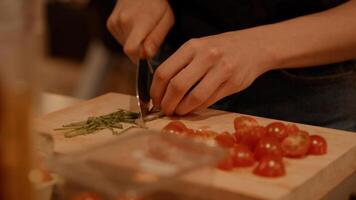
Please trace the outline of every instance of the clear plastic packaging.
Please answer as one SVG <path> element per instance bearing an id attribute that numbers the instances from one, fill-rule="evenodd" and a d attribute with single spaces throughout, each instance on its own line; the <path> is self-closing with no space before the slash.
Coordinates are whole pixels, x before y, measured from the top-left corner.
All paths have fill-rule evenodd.
<path id="1" fill-rule="evenodd" d="M 140 131 L 128 132 L 125 136 L 120 137 L 109 143 L 95 148 L 90 151 L 59 157 L 54 160 L 53 165 L 55 170 L 65 181 L 58 193 L 60 199 L 78 199 L 78 195 L 91 193 L 99 196 L 103 200 L 136 199 L 153 199 L 148 197 L 157 191 L 161 196 L 167 195 L 167 192 L 161 192 L 181 176 L 194 171 L 214 165 L 223 157 L 225 152 L 219 147 L 203 142 L 170 134 L 163 134 L 158 132 L 147 130 Z M 156 195 L 154 199 L 160 199 Z"/>

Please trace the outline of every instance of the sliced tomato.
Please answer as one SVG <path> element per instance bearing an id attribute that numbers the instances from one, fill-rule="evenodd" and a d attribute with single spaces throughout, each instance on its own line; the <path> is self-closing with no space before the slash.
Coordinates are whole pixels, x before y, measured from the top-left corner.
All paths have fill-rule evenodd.
<path id="1" fill-rule="evenodd" d="M 185 124 L 180 121 L 174 120 L 176 121 L 172 121 L 167 124 L 162 130 L 163 133 L 171 133 L 178 134 L 183 133 L 187 131 L 187 126 L 186 128 Z"/>
<path id="2" fill-rule="evenodd" d="M 327 153 L 327 144 L 326 140 L 322 137 L 318 135 L 312 135 L 311 137 L 310 135 L 311 144 L 309 150 L 309 154 L 316 155 L 322 155 Z"/>
<path id="3" fill-rule="evenodd" d="M 187 128 L 182 132 L 179 133 L 185 136 L 192 137 L 196 137 L 199 135 L 197 135 L 195 130 L 190 128 Z"/>
<path id="4" fill-rule="evenodd" d="M 219 134 L 214 138 L 217 143 L 222 147 L 229 148 L 233 147 L 235 143 L 235 140 L 233 135 L 227 132 L 222 132 L 224 133 Z"/>
<path id="5" fill-rule="evenodd" d="M 298 129 L 297 125 L 293 124 L 287 124 L 286 127 L 286 131 L 287 135 L 289 135 L 295 133 L 299 131 L 299 127 Z"/>
<path id="6" fill-rule="evenodd" d="M 236 117 L 234 120 L 234 126 L 235 130 L 245 129 L 246 128 L 251 127 L 259 125 L 258 124 L 257 120 L 251 117 L 245 116 L 239 116 L 241 117 Z"/>
<path id="7" fill-rule="evenodd" d="M 240 143 L 244 144 L 248 146 L 253 150 L 260 139 L 265 136 L 266 132 L 266 131 L 265 127 L 261 126 L 253 126 L 255 127 L 250 127 L 243 130 L 244 131 L 238 130 L 236 130 L 235 135 L 236 141 L 237 139 L 239 144 Z"/>
<path id="8" fill-rule="evenodd" d="M 283 161 L 278 157 L 273 156 L 269 155 L 262 158 L 259 162 L 257 166 L 253 171 L 254 174 L 265 177 L 279 177 L 285 175 L 285 167 Z"/>
<path id="9" fill-rule="evenodd" d="M 217 132 L 210 130 L 199 129 L 195 131 L 196 135 L 198 135 L 199 137 L 206 138 L 210 138 L 215 137 L 219 134 Z"/>
<path id="10" fill-rule="evenodd" d="M 235 143 L 240 143 L 241 139 L 241 132 L 238 131 L 233 134 L 233 135 Z"/>
<path id="11" fill-rule="evenodd" d="M 281 122 L 272 122 L 266 126 L 266 136 L 270 137 L 274 137 L 281 141 L 286 137 L 288 136 L 288 134 L 286 130 L 286 125 Z"/>
<path id="12" fill-rule="evenodd" d="M 277 138 L 273 137 L 264 137 L 260 139 L 260 140 L 257 144 L 254 151 L 254 155 L 256 160 L 260 160 L 264 157 L 268 155 L 271 155 L 276 157 L 282 159 L 283 155 L 283 149 L 282 151 L 281 145 Z"/>
<path id="13" fill-rule="evenodd" d="M 217 168 L 225 171 L 231 171 L 234 167 L 234 165 L 232 157 L 229 153 L 227 156 L 226 154 L 226 157 L 218 163 Z"/>
<path id="14" fill-rule="evenodd" d="M 288 157 L 295 157 L 293 158 L 301 157 L 305 156 L 307 154 L 311 143 L 309 135 L 306 131 L 302 131 L 300 130 L 296 132 L 293 132 L 293 134 L 291 134 L 282 141 L 281 146 L 283 150 L 284 155 Z"/>
<path id="15" fill-rule="evenodd" d="M 248 167 L 253 165 L 255 161 L 254 158 L 254 156 L 250 149 L 246 145 L 240 144 L 235 144 L 231 150 L 231 155 L 233 162 L 233 166 L 236 167 Z"/>
<path id="16" fill-rule="evenodd" d="M 102 198 L 98 197 L 100 196 L 95 193 L 91 192 L 81 192 L 83 193 L 79 193 L 75 195 L 70 199 L 73 200 L 102 200 Z"/>

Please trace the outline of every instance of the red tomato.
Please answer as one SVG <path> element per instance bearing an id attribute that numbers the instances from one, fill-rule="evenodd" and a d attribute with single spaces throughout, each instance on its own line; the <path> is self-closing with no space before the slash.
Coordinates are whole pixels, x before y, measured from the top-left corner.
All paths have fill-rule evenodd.
<path id="1" fill-rule="evenodd" d="M 235 145 L 235 140 L 232 134 L 231 134 L 227 132 L 222 132 L 224 133 L 219 134 L 214 138 L 217 143 L 222 147 L 229 148 L 233 147 L 234 143 Z"/>
<path id="2" fill-rule="evenodd" d="M 172 121 L 168 123 L 162 130 L 163 133 L 173 133 L 178 134 L 183 133 L 187 131 L 187 127 L 180 121 Z"/>
<path id="3" fill-rule="evenodd" d="M 254 163 L 254 158 L 253 154 L 247 146 L 240 144 L 236 144 L 231 150 L 231 156 L 233 161 L 233 165 L 236 167 L 248 167 L 253 165 Z"/>
<path id="4" fill-rule="evenodd" d="M 285 168 L 283 162 L 280 158 L 273 156 L 264 156 L 260 161 L 257 166 L 253 171 L 253 173 L 260 176 L 269 177 L 279 177 L 285 175 Z"/>
<path id="5" fill-rule="evenodd" d="M 219 134 L 217 132 L 209 130 L 203 130 L 199 129 L 195 131 L 196 135 L 198 135 L 199 137 L 208 138 L 215 137 Z"/>
<path id="6" fill-rule="evenodd" d="M 283 155 L 283 150 L 282 150 L 280 142 L 276 139 L 278 138 L 270 137 L 264 137 L 260 139 L 255 148 L 254 153 L 256 160 L 259 160 L 264 157 L 268 155 L 271 155 L 276 157 L 282 159 Z"/>
<path id="7" fill-rule="evenodd" d="M 217 168 L 225 171 L 231 171 L 234 167 L 233 159 L 232 158 L 230 154 L 228 154 L 225 158 L 218 163 Z"/>
<path id="8" fill-rule="evenodd" d="M 310 135 L 311 144 L 309 150 L 309 154 L 316 155 L 322 155 L 327 153 L 327 144 L 326 140 L 322 137 L 318 135 L 312 135 L 311 137 Z"/>
<path id="9" fill-rule="evenodd" d="M 241 117 L 236 117 L 234 120 L 234 124 L 235 130 L 246 129 L 244 128 L 251 127 L 259 125 L 258 124 L 257 120 L 251 117 L 245 116 L 239 116 Z"/>
<path id="10" fill-rule="evenodd" d="M 187 128 L 182 132 L 177 132 L 183 134 L 185 136 L 192 137 L 196 137 L 199 135 L 197 135 L 195 130 L 193 129 Z"/>
<path id="11" fill-rule="evenodd" d="M 306 155 L 309 149 L 311 143 L 309 135 L 306 131 L 302 131 L 300 130 L 297 132 L 295 132 L 287 137 L 282 141 L 281 146 L 283 150 L 285 156 L 290 157 L 302 157 Z"/>
<path id="12" fill-rule="evenodd" d="M 288 124 L 286 127 L 286 131 L 287 135 L 294 133 L 299 131 L 299 128 L 294 124 Z"/>
<path id="13" fill-rule="evenodd" d="M 280 122 L 273 122 L 266 126 L 266 136 L 270 137 L 274 137 L 281 141 L 286 137 L 288 136 L 288 134 L 286 130 L 286 125 Z"/>
<path id="14" fill-rule="evenodd" d="M 241 139 L 241 132 L 235 132 L 233 135 L 235 143 L 240 143 Z"/>
<path id="15" fill-rule="evenodd" d="M 235 138 L 237 138 L 238 142 L 249 146 L 251 149 L 255 149 L 254 148 L 258 142 L 266 133 L 266 129 L 262 126 L 255 126 L 253 127 L 247 128 L 243 131 L 236 130 L 235 134 Z"/>
<path id="16" fill-rule="evenodd" d="M 102 200 L 102 198 L 100 198 L 97 194 L 90 192 L 83 192 L 78 194 L 77 194 L 72 197 L 71 200 Z"/>

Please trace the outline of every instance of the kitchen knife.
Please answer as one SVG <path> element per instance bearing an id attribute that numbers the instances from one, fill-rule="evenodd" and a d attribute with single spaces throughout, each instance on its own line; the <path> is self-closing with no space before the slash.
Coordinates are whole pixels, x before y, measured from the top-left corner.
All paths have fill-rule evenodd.
<path id="1" fill-rule="evenodd" d="M 140 59 L 137 66 L 136 79 L 136 94 L 139 110 L 140 108 L 140 114 L 137 123 L 140 127 L 145 127 L 145 118 L 150 112 L 150 103 L 151 99 L 150 94 L 150 88 L 153 76 L 153 69 L 151 65 L 149 60 L 145 59 Z"/>

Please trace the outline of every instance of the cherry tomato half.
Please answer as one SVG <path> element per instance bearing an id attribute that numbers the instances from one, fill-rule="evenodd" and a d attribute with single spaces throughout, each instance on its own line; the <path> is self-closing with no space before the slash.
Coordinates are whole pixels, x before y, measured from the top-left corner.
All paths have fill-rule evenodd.
<path id="1" fill-rule="evenodd" d="M 253 165 L 255 161 L 254 158 L 254 156 L 250 149 L 246 146 L 242 144 L 236 144 L 231 150 L 231 155 L 233 162 L 233 166 L 236 167 L 248 167 Z"/>
<path id="2" fill-rule="evenodd" d="M 233 147 L 234 143 L 235 145 L 235 140 L 233 135 L 227 132 L 222 132 L 224 133 L 219 134 L 214 138 L 217 143 L 222 147 L 229 148 Z"/>
<path id="3" fill-rule="evenodd" d="M 195 134 L 199 137 L 206 138 L 208 138 L 217 137 L 215 136 L 220 135 L 216 132 L 211 130 L 207 130 L 197 129 L 199 130 L 195 130 Z"/>
<path id="4" fill-rule="evenodd" d="M 286 130 L 286 125 L 281 122 L 272 122 L 266 126 L 266 136 L 270 137 L 274 137 L 280 141 L 282 141 L 286 136 L 287 138 L 288 134 Z"/>
<path id="5" fill-rule="evenodd" d="M 258 124 L 257 120 L 251 117 L 245 116 L 239 116 L 241 117 L 236 117 L 234 120 L 234 126 L 235 130 L 245 129 L 246 128 L 251 127 L 259 125 Z"/>
<path id="6" fill-rule="evenodd" d="M 300 130 L 297 132 L 295 132 L 287 137 L 282 141 L 281 146 L 283 150 L 285 156 L 290 157 L 302 157 L 306 155 L 307 154 L 311 143 L 309 135 L 306 131 L 302 131 Z"/>
<path id="7" fill-rule="evenodd" d="M 309 150 L 309 154 L 314 155 L 322 155 L 327 153 L 327 144 L 326 140 L 322 137 L 318 135 L 312 135 L 311 137 L 310 135 L 311 144 Z"/>
<path id="8" fill-rule="evenodd" d="M 183 133 L 187 131 L 187 127 L 180 121 L 174 120 L 176 121 L 172 121 L 167 124 L 162 130 L 163 133 L 171 133 L 178 134 Z"/>
<path id="9" fill-rule="evenodd" d="M 188 137 L 193 137 L 191 138 L 196 137 L 197 137 L 196 131 L 195 130 L 190 128 L 186 128 L 183 132 L 178 132 L 181 134 Z"/>
<path id="10" fill-rule="evenodd" d="M 227 155 L 226 156 L 226 157 L 218 163 L 217 168 L 225 171 L 231 171 L 234 167 L 233 159 L 232 158 L 230 154 L 229 154 Z"/>
<path id="11" fill-rule="evenodd" d="M 279 177 L 285 175 L 285 167 L 282 160 L 277 157 L 273 156 L 264 156 L 260 161 L 257 166 L 253 171 L 254 174 L 265 177 Z"/>
<path id="12" fill-rule="evenodd" d="M 299 131 L 299 128 L 294 124 L 287 124 L 286 127 L 286 131 L 287 135 L 289 135 L 295 133 Z"/>
<path id="13" fill-rule="evenodd" d="M 253 150 L 260 139 L 265 136 L 266 132 L 266 131 L 265 127 L 261 126 L 253 126 L 255 127 L 250 127 L 243 130 L 244 131 L 236 130 L 235 135 L 235 137 L 238 143 L 240 143 L 244 144 L 248 146 Z"/>
<path id="14" fill-rule="evenodd" d="M 257 144 L 254 151 L 254 155 L 256 160 L 259 160 L 268 155 L 271 155 L 276 157 L 282 159 L 283 155 L 283 150 L 282 150 L 280 142 L 275 138 L 273 137 L 264 137 L 260 139 L 260 140 Z"/>

